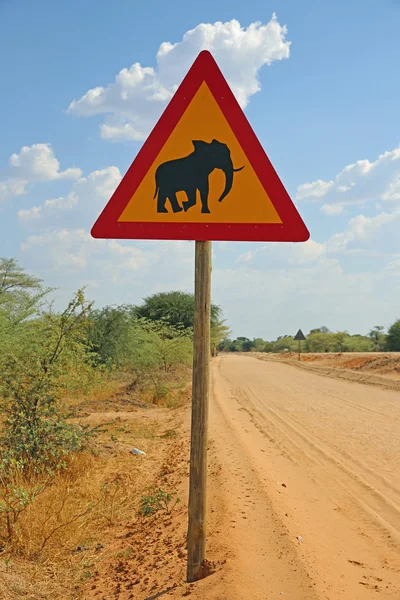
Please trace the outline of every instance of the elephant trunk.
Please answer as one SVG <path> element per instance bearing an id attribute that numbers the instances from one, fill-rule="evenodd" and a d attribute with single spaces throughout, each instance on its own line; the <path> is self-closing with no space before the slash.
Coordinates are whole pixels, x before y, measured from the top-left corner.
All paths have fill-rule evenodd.
<path id="1" fill-rule="evenodd" d="M 223 202 L 221 201 L 227 196 L 230 191 L 232 187 L 233 181 L 233 173 L 241 170 L 245 167 L 242 167 L 238 169 L 234 169 L 233 166 L 231 159 L 230 161 L 229 159 L 229 163 L 225 168 L 221 169 L 224 171 L 226 180 L 225 187 L 225 188 L 219 199 L 219 202 Z"/>

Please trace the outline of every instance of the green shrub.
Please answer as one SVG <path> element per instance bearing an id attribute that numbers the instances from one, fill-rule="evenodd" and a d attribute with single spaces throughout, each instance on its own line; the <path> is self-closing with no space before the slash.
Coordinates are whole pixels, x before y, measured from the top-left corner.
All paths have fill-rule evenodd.
<path id="1" fill-rule="evenodd" d="M 171 494 L 159 489 L 152 488 L 150 493 L 141 497 L 139 512 L 140 515 L 147 516 L 155 513 L 162 509 L 166 511 L 169 514 L 181 500 L 175 496 L 177 494 Z M 171 502 L 175 499 L 175 501 L 171 506 Z"/>
<path id="2" fill-rule="evenodd" d="M 3 457 L 16 461 L 27 469 L 33 469 L 37 472 L 46 471 L 51 472 L 63 466 L 67 455 L 80 449 L 89 434 L 87 429 L 72 424 L 67 421 L 69 415 L 61 400 L 62 395 L 66 390 L 75 388 L 87 377 L 91 369 L 90 359 L 85 344 L 85 332 L 87 324 L 87 314 L 90 306 L 85 300 L 83 292 L 79 291 L 62 314 L 56 314 L 51 311 L 41 314 L 36 320 L 30 320 L 19 325 L 14 332 L 12 345 L 7 355 L 2 357 L 0 391 L 3 401 L 0 409 L 6 414 L 1 441 Z"/>

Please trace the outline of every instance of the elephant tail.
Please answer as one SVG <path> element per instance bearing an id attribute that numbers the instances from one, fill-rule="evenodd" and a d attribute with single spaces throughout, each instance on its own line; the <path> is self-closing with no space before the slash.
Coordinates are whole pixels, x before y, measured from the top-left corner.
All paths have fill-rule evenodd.
<path id="1" fill-rule="evenodd" d="M 155 192 L 153 198 L 154 199 L 155 199 L 159 191 L 159 185 L 156 184 L 156 187 Z"/>

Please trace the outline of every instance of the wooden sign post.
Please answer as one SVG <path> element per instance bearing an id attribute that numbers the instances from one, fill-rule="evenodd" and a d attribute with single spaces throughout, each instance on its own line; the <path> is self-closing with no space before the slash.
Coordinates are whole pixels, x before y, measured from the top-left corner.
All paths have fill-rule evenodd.
<path id="1" fill-rule="evenodd" d="M 200 578 L 205 557 L 206 535 L 207 423 L 208 419 L 210 342 L 211 241 L 302 242 L 309 238 L 308 231 L 214 59 L 208 51 L 202 51 L 195 61 L 91 230 L 93 238 L 173 240 L 196 240 L 193 384 L 188 522 L 188 548 L 187 579 L 191 582 Z"/>
<path id="2" fill-rule="evenodd" d="M 206 542 L 206 499 L 208 424 L 210 347 L 211 287 L 211 263 L 212 243 L 208 241 L 196 241 L 195 258 L 195 300 L 194 323 L 194 342 L 192 404 L 189 495 L 187 544 L 188 548 L 187 569 L 187 581 L 192 582 L 198 579 L 205 556 Z"/>

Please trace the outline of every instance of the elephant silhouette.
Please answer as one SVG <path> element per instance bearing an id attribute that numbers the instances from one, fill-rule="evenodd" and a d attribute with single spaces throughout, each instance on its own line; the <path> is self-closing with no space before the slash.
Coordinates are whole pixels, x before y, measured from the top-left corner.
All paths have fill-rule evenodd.
<path id="1" fill-rule="evenodd" d="M 182 211 L 177 199 L 176 192 L 185 191 L 188 200 L 183 202 L 183 210 L 187 211 L 196 204 L 196 195 L 198 189 L 202 205 L 201 213 L 211 213 L 208 206 L 209 184 L 209 176 L 214 169 L 221 169 L 225 175 L 225 188 L 219 199 L 219 203 L 226 197 L 232 187 L 234 173 L 243 169 L 244 167 L 234 169 L 228 146 L 214 139 L 209 143 L 199 140 L 193 140 L 194 151 L 187 156 L 167 161 L 158 166 L 155 176 L 156 189 L 153 199 L 157 197 L 157 213 L 169 213 L 165 205 L 168 198 L 174 213 Z"/>

